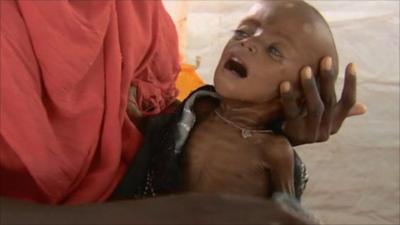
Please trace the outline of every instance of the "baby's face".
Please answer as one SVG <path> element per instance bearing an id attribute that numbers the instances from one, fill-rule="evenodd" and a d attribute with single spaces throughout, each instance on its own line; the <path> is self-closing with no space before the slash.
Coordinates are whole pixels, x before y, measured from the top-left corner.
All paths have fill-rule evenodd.
<path id="1" fill-rule="evenodd" d="M 218 93 L 225 98 L 240 100 L 259 103 L 271 101 L 279 96 L 279 86 L 282 81 L 290 81 L 295 89 L 299 87 L 299 72 L 303 66 L 310 65 L 316 69 L 316 64 L 323 53 L 317 50 L 322 49 L 324 44 L 313 37 L 317 34 L 316 29 L 322 29 L 321 26 L 325 26 L 311 19 L 300 10 L 296 9 L 295 2 L 275 1 L 267 1 L 255 5 L 250 12 L 250 15 L 241 21 L 231 40 L 227 43 L 215 72 L 214 79 L 214 84 Z"/>

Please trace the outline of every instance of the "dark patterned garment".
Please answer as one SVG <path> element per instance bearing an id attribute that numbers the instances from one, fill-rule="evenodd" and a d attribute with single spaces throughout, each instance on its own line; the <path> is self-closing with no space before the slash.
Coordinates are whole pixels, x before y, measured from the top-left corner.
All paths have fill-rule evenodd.
<path id="1" fill-rule="evenodd" d="M 183 147 L 196 120 L 196 116 L 193 110 L 193 106 L 196 100 L 200 98 L 211 98 L 217 102 L 219 98 L 213 86 L 206 85 L 195 91 L 181 104 L 179 109 L 175 113 L 158 115 L 149 119 L 143 144 L 128 170 L 126 174 L 113 194 L 112 199 L 152 197 L 161 194 L 177 193 L 182 190 L 182 168 L 181 164 L 183 155 L 182 151 Z M 294 176 L 295 196 L 299 201 L 305 188 L 308 178 L 306 168 L 297 153 L 293 149 L 295 158 L 295 169 Z M 280 133 L 281 122 L 274 122 L 267 127 L 276 133 Z"/>

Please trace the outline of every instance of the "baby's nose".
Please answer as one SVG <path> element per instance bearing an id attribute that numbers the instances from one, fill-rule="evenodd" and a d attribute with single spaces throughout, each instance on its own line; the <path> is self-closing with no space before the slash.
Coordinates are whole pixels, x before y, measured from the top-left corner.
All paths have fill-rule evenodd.
<path id="1" fill-rule="evenodd" d="M 241 44 L 242 47 L 247 48 L 250 52 L 254 54 L 257 53 L 257 49 L 255 45 L 251 43 L 248 42 L 250 41 L 242 41 Z"/>

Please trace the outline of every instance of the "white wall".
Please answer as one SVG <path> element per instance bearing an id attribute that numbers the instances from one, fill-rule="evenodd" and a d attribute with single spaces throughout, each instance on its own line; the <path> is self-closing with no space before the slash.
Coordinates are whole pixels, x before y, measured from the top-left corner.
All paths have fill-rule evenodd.
<path id="1" fill-rule="evenodd" d="M 371 78 L 376 74 L 384 74 L 390 81 L 398 81 L 398 76 L 393 76 L 399 73 L 399 1 L 340 1 L 314 0 L 308 2 L 319 10 L 330 24 L 335 37 L 343 69 L 347 62 L 354 61 L 359 65 L 361 72 L 365 73 L 365 78 Z M 186 61 L 194 65 L 196 57 L 200 57 L 201 63 L 198 71 L 207 83 L 212 83 L 213 72 L 226 41 L 230 38 L 231 32 L 253 3 L 253 1 L 196 1 L 165 1 L 165 5 L 178 22 L 186 19 L 186 35 L 184 40 Z M 188 13 L 181 13 L 183 3 Z"/>

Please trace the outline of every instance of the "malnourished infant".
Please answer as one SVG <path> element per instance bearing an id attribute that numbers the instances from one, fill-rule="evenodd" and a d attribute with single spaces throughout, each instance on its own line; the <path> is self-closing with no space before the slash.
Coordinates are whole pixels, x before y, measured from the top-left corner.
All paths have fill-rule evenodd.
<path id="1" fill-rule="evenodd" d="M 317 63 L 325 56 L 333 56 L 325 61 L 326 67 L 332 67 L 337 74 L 337 54 L 333 38 L 327 23 L 319 13 L 304 1 L 289 1 L 260 1 L 251 11 L 250 15 L 242 20 L 224 49 L 219 63 L 215 71 L 214 80 L 215 89 L 209 85 L 193 93 L 186 99 L 178 113 L 164 123 L 159 121 L 155 124 L 164 127 L 159 131 L 149 131 L 148 138 L 129 172 L 120 186 L 120 193 L 133 187 L 141 186 L 135 194 L 148 195 L 185 191 L 189 192 L 222 193 L 268 197 L 277 192 L 282 192 L 299 198 L 306 182 L 304 167 L 285 137 L 280 135 L 275 125 L 282 117 L 283 111 L 279 96 L 289 89 L 300 92 L 301 85 L 297 75 L 300 71 L 306 78 L 311 79 L 312 72 L 320 69 Z M 305 104 L 305 96 L 298 95 L 299 104 Z M 281 90 L 279 88 L 282 81 L 289 81 Z M 140 171 L 148 171 L 145 178 Z"/>

